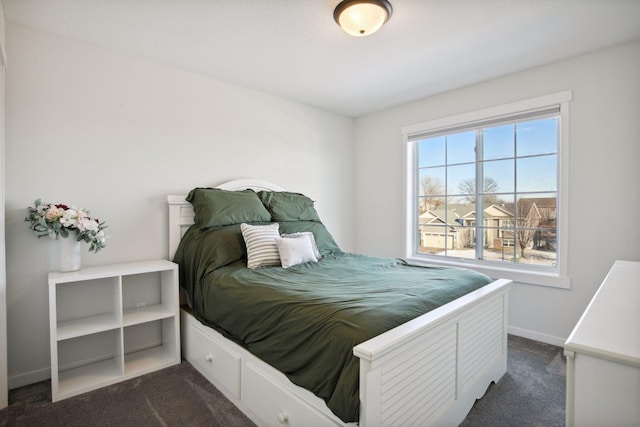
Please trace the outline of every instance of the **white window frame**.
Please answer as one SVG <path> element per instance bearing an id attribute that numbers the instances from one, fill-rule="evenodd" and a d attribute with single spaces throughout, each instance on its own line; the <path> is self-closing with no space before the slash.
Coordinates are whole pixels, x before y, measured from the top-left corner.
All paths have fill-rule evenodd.
<path id="1" fill-rule="evenodd" d="M 404 240 L 405 254 L 407 261 L 417 264 L 436 264 L 470 268 L 488 275 L 493 278 L 507 278 L 517 282 L 569 289 L 571 285 L 568 275 L 568 190 L 569 164 L 569 104 L 572 99 L 572 90 L 565 91 L 507 104 L 402 127 L 401 131 L 405 148 L 405 236 Z M 477 122 L 479 126 L 488 121 L 498 121 L 502 118 L 548 109 L 555 106 L 559 107 L 558 188 L 558 228 L 557 267 L 548 269 L 522 264 L 503 263 L 499 265 L 481 260 L 449 258 L 443 256 L 417 253 L 417 234 L 415 228 L 417 222 L 417 172 L 417 144 L 409 139 L 417 134 L 430 133 L 474 125 Z"/>

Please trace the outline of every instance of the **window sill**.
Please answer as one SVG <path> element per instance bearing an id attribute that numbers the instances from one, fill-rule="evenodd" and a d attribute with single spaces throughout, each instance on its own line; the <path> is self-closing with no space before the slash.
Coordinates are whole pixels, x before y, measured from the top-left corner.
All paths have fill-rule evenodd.
<path id="1" fill-rule="evenodd" d="M 437 265 L 471 269 L 484 274 L 495 279 L 502 278 L 512 280 L 515 282 L 564 289 L 571 289 L 570 277 L 562 276 L 558 272 L 538 271 L 531 269 L 518 268 L 518 269 L 469 261 L 430 258 L 413 256 L 404 259 L 411 264 L 420 265 Z"/>

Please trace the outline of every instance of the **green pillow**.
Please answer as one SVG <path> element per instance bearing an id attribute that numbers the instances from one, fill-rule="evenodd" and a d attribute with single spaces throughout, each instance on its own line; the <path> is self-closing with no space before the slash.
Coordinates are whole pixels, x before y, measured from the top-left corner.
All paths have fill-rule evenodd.
<path id="1" fill-rule="evenodd" d="M 194 222 L 198 228 L 205 228 L 243 223 L 262 222 L 271 222 L 271 216 L 257 195 L 253 190 L 234 191 L 230 191 L 212 188 L 196 188 L 191 191 L 186 198 L 193 206 L 195 215 Z"/>
<path id="2" fill-rule="evenodd" d="M 319 217 L 314 207 L 314 201 L 304 195 L 298 193 L 282 192 L 260 191 L 258 195 L 269 212 L 274 222 L 302 221 L 310 221 L 321 222 Z"/>
<path id="3" fill-rule="evenodd" d="M 279 230 L 281 234 L 291 234 L 301 232 L 312 232 L 318 249 L 321 255 L 324 256 L 342 252 L 333 237 L 323 224 L 319 222 L 309 221 L 293 221 L 289 222 L 281 222 L 280 225 Z"/>
<path id="4" fill-rule="evenodd" d="M 188 229 L 182 238 L 175 254 L 173 261 L 179 264 L 180 286 L 185 289 L 193 308 L 199 307 L 203 311 L 203 288 L 199 285 L 203 277 L 210 272 L 216 269 L 246 258 L 246 251 L 239 224 L 229 225 L 229 226 L 205 228 L 201 229 L 194 226 Z"/>

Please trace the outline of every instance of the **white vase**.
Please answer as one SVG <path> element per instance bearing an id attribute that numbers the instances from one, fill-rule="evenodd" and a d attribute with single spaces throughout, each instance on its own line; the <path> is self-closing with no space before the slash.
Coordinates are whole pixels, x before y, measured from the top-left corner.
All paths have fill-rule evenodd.
<path id="1" fill-rule="evenodd" d="M 59 272 L 67 272 L 80 270 L 81 266 L 81 252 L 80 241 L 76 241 L 75 236 L 67 238 L 58 238 L 59 254 Z"/>

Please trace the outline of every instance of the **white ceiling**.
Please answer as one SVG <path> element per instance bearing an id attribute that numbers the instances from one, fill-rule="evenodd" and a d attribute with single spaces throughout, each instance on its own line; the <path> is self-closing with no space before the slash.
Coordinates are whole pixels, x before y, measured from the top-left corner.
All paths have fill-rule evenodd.
<path id="1" fill-rule="evenodd" d="M 377 34 L 361 38 L 348 37 L 333 21 L 333 10 L 340 0 L 3 0 L 6 19 L 63 36 L 125 52 L 342 114 L 357 117 L 402 103 L 521 70 L 640 38 L 640 0 L 392 0 L 393 15 Z"/>

